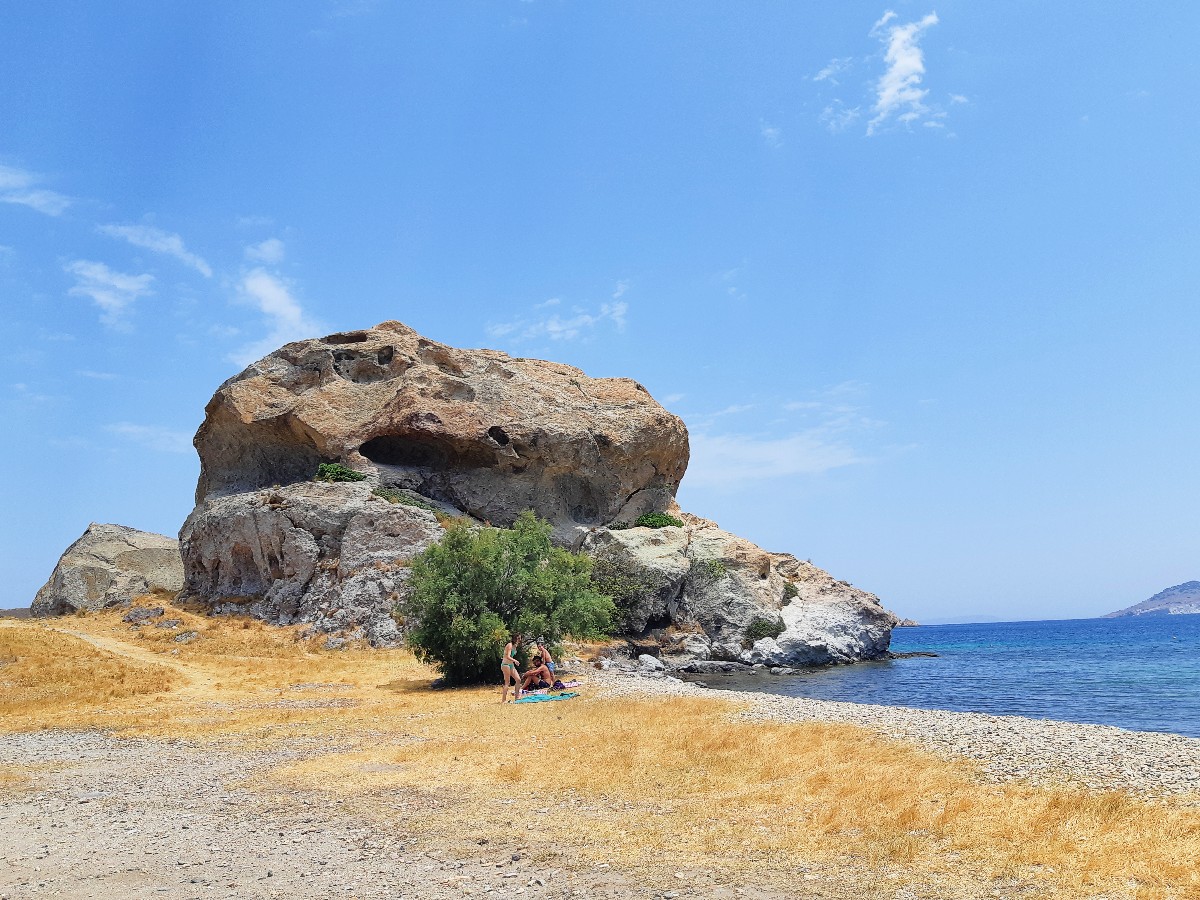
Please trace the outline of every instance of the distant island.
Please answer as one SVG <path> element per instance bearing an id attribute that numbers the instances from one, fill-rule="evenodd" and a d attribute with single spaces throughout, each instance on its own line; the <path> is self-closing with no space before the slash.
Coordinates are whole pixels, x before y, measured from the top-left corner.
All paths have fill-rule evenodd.
<path id="1" fill-rule="evenodd" d="M 1200 581 L 1190 581 L 1166 589 L 1146 600 L 1124 609 L 1107 614 L 1105 618 L 1152 615 L 1200 614 Z"/>

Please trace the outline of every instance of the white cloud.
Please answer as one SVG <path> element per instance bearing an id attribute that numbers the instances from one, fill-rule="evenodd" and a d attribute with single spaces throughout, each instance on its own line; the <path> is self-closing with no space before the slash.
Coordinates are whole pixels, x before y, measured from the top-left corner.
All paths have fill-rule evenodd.
<path id="1" fill-rule="evenodd" d="M 690 436 L 691 458 L 685 479 L 689 485 L 724 487 L 753 481 L 768 480 L 792 476 L 815 475 L 837 468 L 864 462 L 864 458 L 844 440 L 824 428 L 814 428 L 787 437 L 773 438 L 744 434 L 728 434 L 712 435 L 701 432 Z"/>
<path id="2" fill-rule="evenodd" d="M 97 380 L 116 380 L 119 376 L 113 373 L 90 370 L 79 370 L 76 374 L 82 377 Z"/>
<path id="3" fill-rule="evenodd" d="M 547 300 L 537 304 L 532 308 L 539 309 L 561 305 L 561 298 L 551 298 Z"/>
<path id="4" fill-rule="evenodd" d="M 782 133 L 781 129 L 771 125 L 765 121 L 760 120 L 760 135 L 767 146 L 773 149 L 777 149 L 783 146 Z"/>
<path id="5" fill-rule="evenodd" d="M 665 396 L 662 401 L 664 403 L 677 403 L 686 398 L 686 394 L 682 393 L 673 393 Z"/>
<path id="6" fill-rule="evenodd" d="M 114 271 L 103 263 L 85 260 L 75 260 L 65 265 L 64 270 L 76 277 L 76 284 L 68 290 L 70 295 L 89 297 L 101 310 L 101 322 L 111 327 L 120 327 L 124 324 L 126 311 L 139 298 L 153 293 L 151 286 L 154 277 L 149 274 L 131 275 Z"/>
<path id="7" fill-rule="evenodd" d="M 277 238 L 269 238 L 257 244 L 247 246 L 244 251 L 246 259 L 252 262 L 271 264 L 277 264 L 283 261 L 285 254 L 285 244 Z"/>
<path id="8" fill-rule="evenodd" d="M 204 259 L 187 250 L 181 237 L 177 234 L 167 232 L 151 226 L 143 225 L 98 225 L 97 232 L 126 241 L 132 245 L 169 256 L 199 272 L 206 277 L 212 277 L 212 269 Z"/>
<path id="9" fill-rule="evenodd" d="M 844 131 L 860 117 L 860 111 L 858 107 L 848 108 L 839 100 L 835 100 L 823 109 L 819 119 L 829 132 L 836 134 Z"/>
<path id="10" fill-rule="evenodd" d="M 816 82 L 828 81 L 831 85 L 836 85 L 839 83 L 836 76 L 848 70 L 852 65 L 853 61 L 853 57 L 833 58 L 829 64 L 816 74 L 812 80 Z"/>
<path id="11" fill-rule="evenodd" d="M 189 433 L 160 426 L 139 425 L 127 422 L 121 422 L 108 426 L 109 431 L 156 451 L 174 453 L 187 453 L 192 451 L 192 437 Z"/>
<path id="12" fill-rule="evenodd" d="M 247 365 L 261 358 L 286 343 L 316 336 L 324 330 L 322 326 L 308 316 L 283 279 L 261 268 L 255 268 L 244 275 L 238 287 L 240 298 L 256 307 L 264 315 L 268 328 L 268 334 L 260 340 L 244 346 L 231 355 L 232 360 L 241 365 Z"/>
<path id="13" fill-rule="evenodd" d="M 621 280 L 617 282 L 610 299 L 618 300 L 627 292 L 630 286 L 630 282 L 627 280 Z"/>
<path id="14" fill-rule="evenodd" d="M 938 23 L 938 15 L 932 12 L 918 21 L 902 25 L 892 23 L 898 18 L 896 13 L 888 10 L 869 32 L 880 39 L 886 47 L 884 58 L 888 68 L 875 85 L 874 115 L 867 125 L 867 135 L 873 135 L 882 126 L 892 119 L 906 125 L 924 118 L 930 111 L 924 101 L 929 91 L 921 86 L 925 72 L 924 55 L 918 43 L 924 31 Z"/>
<path id="15" fill-rule="evenodd" d="M 573 311 L 573 315 L 565 316 L 556 313 L 538 320 L 519 319 L 511 322 L 489 324 L 485 330 L 491 338 L 501 338 L 513 335 L 522 340 L 545 338 L 557 341 L 573 340 L 608 321 L 619 331 L 623 331 L 627 323 L 626 318 L 629 304 L 622 300 L 601 303 L 598 312 L 591 312 L 578 308 Z M 622 281 L 613 294 L 614 298 L 624 295 L 627 285 Z M 534 308 L 546 307 L 544 303 Z"/>
<path id="16" fill-rule="evenodd" d="M 58 216 L 71 205 L 72 199 L 62 194 L 39 187 L 41 177 L 22 169 L 0 165 L 0 202 L 27 206 L 46 215 Z"/>
<path id="17" fill-rule="evenodd" d="M 965 95 L 959 94 L 950 94 L 949 98 L 952 103 L 959 104 L 965 104 L 969 103 L 969 99 Z"/>

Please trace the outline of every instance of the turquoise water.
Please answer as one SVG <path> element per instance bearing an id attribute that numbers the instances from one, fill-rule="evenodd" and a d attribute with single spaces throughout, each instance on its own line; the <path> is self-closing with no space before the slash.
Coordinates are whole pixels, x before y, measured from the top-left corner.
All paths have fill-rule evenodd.
<path id="1" fill-rule="evenodd" d="M 896 652 L 931 651 L 938 657 L 901 659 L 816 670 L 797 676 L 705 677 L 711 688 L 738 688 L 828 700 L 952 710 L 1113 725 L 1133 730 L 1171 732 L 1200 738 L 1200 615 L 926 626 L 895 629 L 891 649 Z"/>

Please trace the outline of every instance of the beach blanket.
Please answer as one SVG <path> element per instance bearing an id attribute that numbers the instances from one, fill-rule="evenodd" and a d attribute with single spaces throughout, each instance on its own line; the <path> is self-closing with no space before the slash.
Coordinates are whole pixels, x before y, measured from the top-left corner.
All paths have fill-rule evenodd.
<path id="1" fill-rule="evenodd" d="M 526 696 L 546 694 L 554 690 L 559 690 L 552 688 L 537 688 L 539 689 L 528 690 L 523 692 Z M 582 686 L 583 682 L 579 680 L 571 680 L 573 681 L 563 682 L 561 689 L 572 688 Z"/>
<path id="2" fill-rule="evenodd" d="M 556 694 L 548 694 L 526 695 L 515 701 L 517 703 L 527 703 L 553 701 L 570 699 L 578 695 L 576 691 Z"/>

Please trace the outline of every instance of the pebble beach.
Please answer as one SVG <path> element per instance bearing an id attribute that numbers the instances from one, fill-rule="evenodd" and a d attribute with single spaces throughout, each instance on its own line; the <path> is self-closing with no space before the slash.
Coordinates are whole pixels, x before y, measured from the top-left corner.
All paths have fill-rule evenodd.
<path id="1" fill-rule="evenodd" d="M 1025 779 L 1038 784 L 1073 784 L 1097 790 L 1125 790 L 1147 799 L 1169 796 L 1200 804 L 1200 739 L 1165 733 L 1131 731 L 1115 727 L 1037 719 L 816 700 L 745 691 L 714 690 L 664 675 L 596 673 L 591 680 L 613 695 L 674 696 L 706 696 L 746 704 L 742 717 L 787 722 L 835 722 L 863 727 L 892 738 L 913 742 L 944 757 L 968 758 L 976 762 L 987 779 L 998 781 Z"/>

